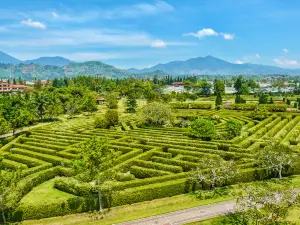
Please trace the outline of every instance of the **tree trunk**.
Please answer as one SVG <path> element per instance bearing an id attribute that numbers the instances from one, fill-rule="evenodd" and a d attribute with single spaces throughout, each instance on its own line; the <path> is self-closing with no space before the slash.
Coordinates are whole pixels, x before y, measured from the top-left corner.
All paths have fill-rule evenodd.
<path id="1" fill-rule="evenodd" d="M 279 179 L 282 179 L 282 168 L 280 168 L 278 172 L 279 174 Z"/>
<path id="2" fill-rule="evenodd" d="M 2 210 L 2 211 L 3 224 L 6 224 L 6 220 L 4 212 L 4 210 Z"/>
<path id="3" fill-rule="evenodd" d="M 99 204 L 99 212 L 102 212 L 103 211 L 102 206 L 102 195 L 100 190 L 98 190 L 98 194 Z"/>

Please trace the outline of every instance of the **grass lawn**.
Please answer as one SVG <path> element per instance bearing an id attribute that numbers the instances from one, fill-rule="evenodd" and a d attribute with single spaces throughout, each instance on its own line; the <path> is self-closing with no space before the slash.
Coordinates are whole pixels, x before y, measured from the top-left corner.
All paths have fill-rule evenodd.
<path id="1" fill-rule="evenodd" d="M 22 199 L 20 203 L 23 204 L 33 204 L 39 202 L 43 202 L 47 201 L 48 203 L 53 201 L 62 200 L 74 197 L 74 195 L 64 192 L 61 191 L 53 188 L 54 183 L 54 179 L 52 179 L 36 187 L 28 194 Z"/>
<path id="2" fill-rule="evenodd" d="M 87 213 L 81 214 L 76 214 L 60 217 L 51 218 L 39 220 L 31 221 L 25 221 L 21 224 L 28 225 L 32 225 L 43 224 L 48 225 L 52 224 L 61 225 L 73 224 L 104 225 L 109 225 L 122 222 L 138 219 L 161 214 L 168 213 L 174 211 L 213 203 L 230 200 L 233 198 L 232 196 L 222 197 L 214 199 L 200 200 L 194 197 L 195 196 L 190 194 L 181 195 L 172 197 L 139 203 L 117 207 L 113 208 L 110 212 L 107 213 L 104 218 L 100 220 L 92 219 L 92 215 Z"/>
<path id="3" fill-rule="evenodd" d="M 191 194 L 186 194 L 177 196 L 160 199 L 128 205 L 121 206 L 112 208 L 111 211 L 106 214 L 102 220 L 92 219 L 93 215 L 88 213 L 67 215 L 62 217 L 48 218 L 40 220 L 25 221 L 21 224 L 28 225 L 32 225 L 43 224 L 48 225 L 52 224 L 61 225 L 75 224 L 104 225 L 109 225 L 122 222 L 139 219 L 152 216 L 168 213 L 173 211 L 185 209 L 218 202 L 230 200 L 234 199 L 234 196 L 228 196 L 218 197 L 214 199 L 200 200 Z M 25 203 L 31 203 L 35 201 L 44 201 L 42 200 L 53 201 L 59 199 L 72 197 L 72 195 L 67 193 L 62 192 L 53 188 L 54 179 L 42 184 L 37 187 L 25 197 L 21 201 Z M 207 225 L 210 224 L 219 224 L 221 216 L 215 218 L 193 223 L 190 225 L 203 224 Z M 299 221 L 299 215 L 300 211 L 296 209 L 290 212 L 289 220 L 294 222 Z M 292 176 L 291 179 L 294 187 L 300 187 L 300 176 Z"/>

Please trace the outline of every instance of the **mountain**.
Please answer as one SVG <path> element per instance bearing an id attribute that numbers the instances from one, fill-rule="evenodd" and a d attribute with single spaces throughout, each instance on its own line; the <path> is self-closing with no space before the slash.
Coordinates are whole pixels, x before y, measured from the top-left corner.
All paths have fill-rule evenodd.
<path id="1" fill-rule="evenodd" d="M 21 60 L 19 60 L 1 51 L 0 52 L 0 63 L 11 64 L 16 64 L 21 63 Z"/>
<path id="2" fill-rule="evenodd" d="M 46 66 L 35 64 L 22 64 L 24 63 L 17 64 L 12 67 L 8 64 L 0 64 L 0 78 L 9 78 L 11 69 L 13 74 L 16 78 L 20 77 L 23 79 L 30 80 L 36 78 L 44 80 L 49 79 L 68 77 L 75 77 L 81 75 L 98 76 L 112 78 L 124 78 L 136 75 L 125 70 L 119 69 L 113 66 L 96 61 L 89 61 L 91 62 L 79 63 L 70 63 L 64 66 L 58 66 L 46 65 Z"/>
<path id="3" fill-rule="evenodd" d="M 70 60 L 62 57 L 57 56 L 55 57 L 41 57 L 37 59 L 23 61 L 25 62 L 22 63 L 27 64 L 35 64 L 44 66 L 48 65 L 57 66 L 64 66 L 70 63 L 73 63 Z"/>
<path id="4" fill-rule="evenodd" d="M 132 68 L 131 67 L 130 71 L 138 74 L 140 73 L 153 72 L 157 70 L 163 71 L 169 74 L 174 75 L 229 75 L 235 75 L 239 74 L 250 75 L 262 75 L 275 74 L 296 75 L 300 75 L 300 69 L 286 69 L 273 66 L 260 65 L 247 63 L 243 64 L 236 64 L 232 63 L 216 58 L 212 56 L 207 56 L 205 57 L 201 57 L 189 59 L 185 61 L 174 61 L 167 63 L 163 64 L 159 64 L 152 67 L 139 70 Z"/>

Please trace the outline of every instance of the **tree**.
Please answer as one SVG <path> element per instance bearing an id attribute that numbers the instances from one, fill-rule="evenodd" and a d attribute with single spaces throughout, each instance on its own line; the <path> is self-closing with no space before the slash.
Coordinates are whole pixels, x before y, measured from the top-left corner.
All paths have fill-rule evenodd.
<path id="1" fill-rule="evenodd" d="M 180 102 L 184 102 L 188 99 L 186 94 L 182 93 L 177 93 L 176 96 L 176 100 Z"/>
<path id="2" fill-rule="evenodd" d="M 189 136 L 202 139 L 203 140 L 209 141 L 215 137 L 216 133 L 215 127 L 213 121 L 205 119 L 199 118 L 201 119 L 195 119 L 197 120 L 193 121 L 189 130 Z"/>
<path id="3" fill-rule="evenodd" d="M 132 93 L 127 96 L 126 105 L 126 111 L 132 113 L 134 113 L 136 111 L 137 103 L 135 95 Z"/>
<path id="4" fill-rule="evenodd" d="M 299 202 L 299 192 L 291 187 L 292 186 L 288 183 L 263 182 L 250 185 L 248 184 L 244 184 L 240 186 L 236 206 L 237 213 L 242 217 L 244 221 L 248 221 L 248 224 L 258 225 L 259 224 L 267 225 L 268 224 L 283 224 L 282 221 L 287 218 L 290 209 L 296 206 Z"/>
<path id="5" fill-rule="evenodd" d="M 89 113 L 90 116 L 92 113 L 97 111 L 97 105 L 95 99 L 92 95 L 87 95 L 89 96 L 85 97 L 83 104 L 83 109 Z"/>
<path id="6" fill-rule="evenodd" d="M 218 93 L 216 97 L 215 103 L 216 107 L 222 105 L 222 97 L 220 93 Z"/>
<path id="7" fill-rule="evenodd" d="M 38 113 L 38 116 L 41 121 L 42 121 L 44 116 L 46 112 L 46 109 L 50 102 L 49 95 L 47 93 L 43 92 L 36 92 L 32 100 L 33 105 L 35 106 Z"/>
<path id="8" fill-rule="evenodd" d="M 9 122 L 4 119 L 5 118 L 0 117 L 0 135 L 2 135 L 8 133 L 10 129 L 10 125 Z"/>
<path id="9" fill-rule="evenodd" d="M 77 97 L 72 97 L 74 96 L 70 97 L 66 103 L 66 111 L 68 115 L 69 113 L 70 118 L 73 119 L 75 115 L 79 113 L 81 111 L 82 107 L 82 103 L 81 98 Z"/>
<path id="10" fill-rule="evenodd" d="M 251 112 L 250 116 L 252 119 L 261 121 L 265 119 L 269 116 L 269 113 L 267 109 L 266 108 L 266 107 L 261 108 L 257 107 L 254 111 Z"/>
<path id="11" fill-rule="evenodd" d="M 107 125 L 108 127 L 117 125 L 119 121 L 119 115 L 117 110 L 113 109 L 108 109 L 105 114 L 104 116 L 107 123 Z"/>
<path id="12" fill-rule="evenodd" d="M 242 124 L 237 120 L 230 120 L 228 121 L 227 121 L 226 125 L 226 129 L 228 136 L 229 139 L 231 139 L 235 137 L 240 135 L 241 133 L 242 128 Z"/>
<path id="13" fill-rule="evenodd" d="M 170 94 L 162 94 L 162 100 L 167 103 L 171 102 L 172 100 L 172 95 Z"/>
<path id="14" fill-rule="evenodd" d="M 39 90 L 42 88 L 42 84 L 40 79 L 39 79 L 35 81 L 34 84 L 34 89 Z"/>
<path id="15" fill-rule="evenodd" d="M 102 212 L 102 202 L 101 185 L 110 180 L 114 179 L 116 172 L 113 167 L 116 165 L 116 160 L 120 154 L 113 149 L 114 148 L 109 147 L 109 143 L 107 138 L 97 137 L 95 136 L 83 143 L 80 147 L 80 153 L 81 159 L 75 161 L 73 167 L 75 171 L 78 175 L 78 178 L 86 180 L 86 179 L 94 181 L 96 191 L 98 192 L 99 202 L 99 211 Z"/>
<path id="16" fill-rule="evenodd" d="M 269 99 L 269 95 L 264 93 L 263 93 L 259 95 L 259 104 L 268 104 Z"/>
<path id="17" fill-rule="evenodd" d="M 188 98 L 194 102 L 194 101 L 198 99 L 198 95 L 196 94 L 189 94 Z"/>
<path id="18" fill-rule="evenodd" d="M 209 96 L 211 93 L 212 84 L 211 84 L 205 80 L 203 80 L 199 82 L 199 90 L 200 88 L 199 93 L 200 95 Z"/>
<path id="19" fill-rule="evenodd" d="M 6 224 L 6 219 L 5 214 L 10 210 L 15 207 L 16 202 L 11 197 L 10 193 L 12 193 L 16 188 L 17 183 L 20 179 L 20 173 L 16 171 L 9 172 L 4 170 L 0 170 L 0 208 L 2 216 L 3 223 Z M 0 158 L 0 162 L 1 164 L 1 160 Z"/>
<path id="20" fill-rule="evenodd" d="M 116 95 L 111 93 L 109 94 L 107 94 L 105 98 L 106 100 L 107 107 L 110 109 L 117 109 L 118 107 L 118 100 Z"/>
<path id="21" fill-rule="evenodd" d="M 162 103 L 156 102 L 154 102 L 144 106 L 142 110 L 142 119 L 144 123 L 155 126 L 161 126 L 166 124 L 171 123 L 172 119 L 172 111 L 169 105 Z"/>
<path id="22" fill-rule="evenodd" d="M 190 173 L 190 178 L 197 183 L 202 185 L 202 189 L 208 186 L 209 189 L 214 191 L 214 195 L 216 192 L 216 187 L 218 186 L 222 186 L 228 184 L 234 178 L 238 176 L 239 172 L 238 168 L 234 162 L 232 161 L 226 161 L 224 160 L 220 157 L 215 157 L 217 158 L 212 158 L 204 159 L 199 162 L 199 166 L 194 170 Z M 205 172 L 204 170 L 205 167 Z"/>
<path id="23" fill-rule="evenodd" d="M 257 83 L 252 79 L 248 80 L 247 84 L 250 89 L 252 93 L 256 92 L 254 91 L 260 88 L 260 85 Z"/>
<path id="24" fill-rule="evenodd" d="M 282 180 L 282 172 L 284 168 L 289 167 L 293 167 L 293 166 L 295 162 L 294 155 L 292 150 L 289 146 L 281 144 L 274 142 L 270 142 L 266 147 L 258 152 L 258 156 L 257 156 L 259 164 L 264 168 L 264 169 L 273 171 L 277 173 L 278 173 L 278 178 Z"/>
<path id="25" fill-rule="evenodd" d="M 218 93 L 221 95 L 221 96 L 225 94 L 225 85 L 224 81 L 218 80 L 216 79 L 214 82 L 214 93 L 217 97 Z"/>

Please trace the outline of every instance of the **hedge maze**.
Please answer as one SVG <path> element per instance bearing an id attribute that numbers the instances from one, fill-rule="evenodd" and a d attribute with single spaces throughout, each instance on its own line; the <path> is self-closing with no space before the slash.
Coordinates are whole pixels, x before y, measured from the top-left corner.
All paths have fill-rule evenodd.
<path id="1" fill-rule="evenodd" d="M 187 130 L 183 128 L 139 128 L 133 123 L 127 123 L 116 129 L 94 129 L 91 123 L 83 123 L 72 126 L 66 129 L 59 124 L 50 125 L 46 127 L 35 129 L 26 134 L 20 136 L 2 148 L 1 153 L 5 158 L 2 165 L 11 169 L 22 168 L 22 174 L 24 178 L 20 183 L 16 201 L 19 201 L 35 187 L 44 182 L 55 178 L 54 188 L 74 195 L 72 201 L 58 202 L 56 206 L 59 210 L 50 210 L 55 206 L 47 207 L 29 206 L 21 203 L 15 214 L 16 219 L 29 219 L 56 216 L 71 213 L 91 210 L 97 207 L 97 199 L 93 194 L 93 187 L 88 183 L 82 183 L 72 178 L 71 161 L 78 158 L 79 147 L 82 142 L 94 136 L 106 136 L 110 141 L 110 147 L 121 152 L 116 169 L 121 172 L 116 182 L 111 183 L 112 194 L 105 196 L 105 203 L 114 206 L 128 204 L 186 193 L 194 189 L 193 185 L 188 182 L 188 172 L 197 167 L 200 160 L 212 158 L 222 158 L 226 160 L 234 160 L 239 166 L 241 173 L 239 180 L 231 181 L 231 183 L 258 180 L 267 178 L 267 174 L 257 167 L 254 155 L 259 148 L 263 148 L 269 140 L 275 139 L 284 144 L 290 145 L 294 151 L 299 152 L 300 142 L 300 116 L 287 114 L 283 115 L 274 114 L 262 121 L 254 121 L 244 113 L 235 112 L 219 115 L 219 122 L 216 126 L 218 132 L 224 132 L 227 120 L 234 119 L 239 121 L 243 124 L 242 135 L 227 141 L 222 140 L 206 141 L 191 139 L 186 134 Z M 209 114 L 213 111 L 203 110 L 202 114 Z"/>

